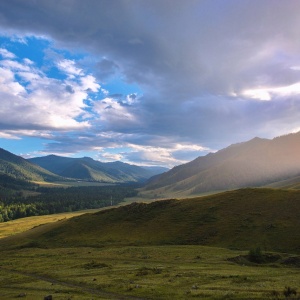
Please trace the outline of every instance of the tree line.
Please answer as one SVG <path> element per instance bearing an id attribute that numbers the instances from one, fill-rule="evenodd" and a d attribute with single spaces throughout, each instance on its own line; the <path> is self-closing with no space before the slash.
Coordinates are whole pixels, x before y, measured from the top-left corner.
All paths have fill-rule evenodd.
<path id="1" fill-rule="evenodd" d="M 128 185 L 124 186 L 118 185 L 114 185 L 110 186 L 94 186 L 80 187 L 58 188 L 51 188 L 39 187 L 34 189 L 39 195 L 25 197 L 22 191 L 17 191 L 12 194 L 4 193 L 0 191 L 0 222 L 3 222 L 24 217 L 51 214 L 89 209 L 99 208 L 117 204 L 123 201 L 127 197 L 133 197 L 137 195 L 137 192 L 134 186 Z"/>

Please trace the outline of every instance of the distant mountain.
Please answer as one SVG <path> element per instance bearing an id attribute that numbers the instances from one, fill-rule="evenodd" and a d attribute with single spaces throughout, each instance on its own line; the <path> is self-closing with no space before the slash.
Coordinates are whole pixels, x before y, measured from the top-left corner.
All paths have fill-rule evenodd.
<path id="1" fill-rule="evenodd" d="M 56 181 L 61 179 L 60 177 L 46 170 L 41 167 L 34 164 L 19 156 L 13 154 L 1 148 L 0 149 L 0 174 L 8 176 L 18 180 L 35 181 Z M 5 178 L 4 176 L 0 178 Z"/>
<path id="2" fill-rule="evenodd" d="M 29 161 L 38 165 L 58 175 L 69 178 L 74 178 L 80 180 L 107 182 L 117 183 L 132 182 L 141 182 L 146 180 L 153 176 L 168 170 L 168 169 L 160 167 L 142 167 L 120 162 L 113 162 L 105 163 L 94 160 L 90 157 L 76 158 L 63 157 L 54 155 L 49 155 L 44 157 L 38 157 L 29 159 Z"/>
<path id="3" fill-rule="evenodd" d="M 232 145 L 215 153 L 211 153 L 205 156 L 196 159 L 186 164 L 175 167 L 169 171 L 159 176 L 154 177 L 147 185 L 144 189 L 144 193 L 154 194 L 158 197 L 163 197 L 167 195 L 190 195 L 238 188 L 242 187 L 261 186 L 285 180 L 293 180 L 294 186 L 296 183 L 294 178 L 300 175 L 300 133 L 296 133 L 275 138 L 271 140 L 267 139 L 255 138 L 247 142 Z"/>
<path id="4" fill-rule="evenodd" d="M 33 246 L 42 248 L 77 247 L 99 247 L 106 245 L 202 245 L 248 250 L 261 246 L 263 250 L 296 253 L 300 253 L 300 220 L 299 216 L 300 204 L 300 191 L 292 191 L 269 189 L 242 189 L 208 196 L 189 199 L 157 201 L 149 204 L 141 203 L 135 203 L 125 206 L 106 210 L 93 214 L 87 214 L 67 220 L 44 225 L 33 229 L 23 234 L 17 235 L 0 240 L 0 248 L 7 250 L 11 247 L 24 248 Z"/>

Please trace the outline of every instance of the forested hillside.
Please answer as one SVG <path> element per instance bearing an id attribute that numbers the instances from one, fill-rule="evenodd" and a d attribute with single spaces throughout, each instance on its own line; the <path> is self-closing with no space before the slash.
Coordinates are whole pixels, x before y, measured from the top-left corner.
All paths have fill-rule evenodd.
<path id="1" fill-rule="evenodd" d="M 2 197 L 0 196 L 0 222 L 31 216 L 53 214 L 55 213 L 75 211 L 87 209 L 99 208 L 107 206 L 115 205 L 123 201 L 127 197 L 132 197 L 136 195 L 136 192 L 133 186 L 90 186 L 86 187 L 53 188 L 39 187 L 41 188 L 35 188 L 35 192 L 39 195 L 25 197 L 22 192 L 16 192 L 10 196 Z"/>
<path id="2" fill-rule="evenodd" d="M 26 160 L 19 156 L 13 154 L 1 148 L 0 149 L 0 174 L 4 174 L 17 179 L 31 181 L 55 181 L 63 179 L 59 176 L 54 174 L 49 171 L 44 169 L 39 166 L 32 163 Z"/>

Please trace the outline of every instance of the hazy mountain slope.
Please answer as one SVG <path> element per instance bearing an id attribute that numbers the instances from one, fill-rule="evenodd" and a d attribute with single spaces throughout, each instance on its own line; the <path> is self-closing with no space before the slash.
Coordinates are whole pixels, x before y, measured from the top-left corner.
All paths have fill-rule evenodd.
<path id="1" fill-rule="evenodd" d="M 119 162 L 115 162 L 105 163 L 93 160 L 94 159 L 88 157 L 78 158 L 70 158 L 53 155 L 49 155 L 49 156 L 33 158 L 29 159 L 29 160 L 54 173 L 65 177 L 86 180 L 109 182 L 133 182 L 144 181 L 164 170 L 168 170 L 163 168 L 146 168 Z"/>
<path id="2" fill-rule="evenodd" d="M 87 214 L 66 221 L 62 221 L 51 226 L 37 228 L 20 235 L 6 239 L 0 241 L 0 247 L 23 247 L 35 245 L 41 247 L 68 247 L 116 245 L 134 245 L 195 244 L 235 248 L 248 250 L 259 246 L 267 250 L 282 251 L 300 253 L 300 220 L 299 216 L 300 206 L 300 191 L 294 191 L 263 189 L 242 189 L 208 196 L 182 200 L 170 200 L 154 202 L 150 204 L 136 203 L 127 206 L 111 209 L 93 214 Z"/>
<path id="3" fill-rule="evenodd" d="M 22 180 L 37 181 L 51 181 L 60 180 L 61 178 L 45 169 L 26 160 L 19 156 L 13 154 L 1 148 L 0 149 L 0 173 L 7 175 L 14 178 Z"/>
<path id="4" fill-rule="evenodd" d="M 168 172 L 156 177 L 146 185 L 145 191 L 158 191 L 161 193 L 170 193 L 193 194 L 251 186 L 262 186 L 276 181 L 280 181 L 300 175 L 300 133 L 296 133 L 276 138 L 271 140 L 255 138 L 247 142 L 232 145 L 215 153 L 200 157 L 189 163 L 174 168 Z"/>
<path id="5" fill-rule="evenodd" d="M 290 189 L 300 189 L 300 176 L 295 176 L 297 177 L 294 177 L 284 180 L 271 183 L 272 184 L 265 185 L 265 187 L 269 188 L 273 188 Z"/>

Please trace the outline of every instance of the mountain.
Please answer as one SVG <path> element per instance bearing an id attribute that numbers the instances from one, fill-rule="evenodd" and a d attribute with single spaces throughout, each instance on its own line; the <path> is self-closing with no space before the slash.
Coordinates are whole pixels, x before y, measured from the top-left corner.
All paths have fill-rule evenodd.
<path id="1" fill-rule="evenodd" d="M 13 154 L 1 148 L 0 149 L 0 174 L 8 176 L 17 180 L 34 181 L 56 181 L 61 179 L 60 177 L 46 170 L 41 167 L 34 164 L 19 156 Z M 5 181 L 8 178 L 2 176 L 1 178 L 6 178 Z"/>
<path id="2" fill-rule="evenodd" d="M 28 160 L 58 175 L 69 178 L 92 181 L 109 182 L 115 183 L 120 182 L 140 182 L 145 181 L 151 177 L 169 169 L 158 167 L 154 168 L 148 167 L 141 167 L 120 162 L 113 162 L 105 163 L 93 160 L 94 159 L 88 157 L 78 158 L 71 158 L 52 155 L 49 156 L 32 158 Z"/>
<path id="3" fill-rule="evenodd" d="M 275 138 L 271 140 L 267 139 L 255 138 L 247 142 L 232 145 L 215 153 L 211 153 L 205 156 L 200 157 L 186 164 L 178 166 L 163 174 L 154 178 L 148 183 L 144 189 L 145 194 L 150 193 L 162 197 L 166 195 L 189 195 L 247 187 L 261 186 L 284 180 L 291 179 L 300 175 L 300 133 L 296 133 Z"/>
<path id="4" fill-rule="evenodd" d="M 248 188 L 201 197 L 179 200 L 165 200 L 153 202 L 149 204 L 141 203 L 135 203 L 122 207 L 109 209 L 92 214 L 87 214 L 74 218 L 37 227 L 23 234 L 0 240 L 0 248 L 16 247 L 20 248 L 29 247 L 53 248 L 58 247 L 102 247 L 106 245 L 202 245 L 248 250 L 258 247 L 268 251 L 276 251 L 294 253 L 300 253 L 300 220 L 299 216 L 300 206 L 300 191 L 288 190 Z"/>

